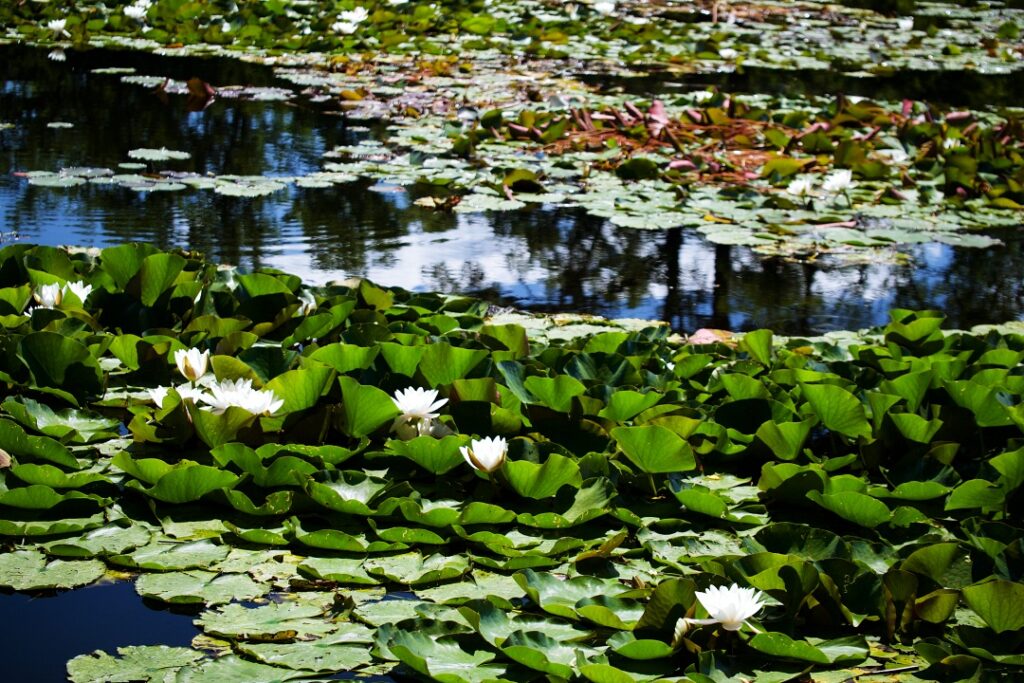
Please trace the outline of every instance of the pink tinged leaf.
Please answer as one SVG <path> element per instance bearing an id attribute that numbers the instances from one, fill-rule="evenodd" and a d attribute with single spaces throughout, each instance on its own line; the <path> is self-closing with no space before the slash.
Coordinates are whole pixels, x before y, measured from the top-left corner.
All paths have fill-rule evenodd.
<path id="1" fill-rule="evenodd" d="M 727 330 L 722 330 L 707 328 L 701 328 L 688 337 L 687 344 L 707 344 L 720 342 L 729 340 L 734 336 L 732 332 Z"/>
<path id="2" fill-rule="evenodd" d="M 658 100 L 654 100 L 648 112 L 648 116 L 651 121 L 665 125 L 669 124 L 669 117 L 662 101 Z"/>

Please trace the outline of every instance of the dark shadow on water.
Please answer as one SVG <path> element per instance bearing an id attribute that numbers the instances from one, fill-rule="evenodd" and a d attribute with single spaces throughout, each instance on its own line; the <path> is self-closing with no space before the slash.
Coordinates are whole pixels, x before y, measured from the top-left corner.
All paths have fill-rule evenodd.
<path id="1" fill-rule="evenodd" d="M 818 69 L 796 69 L 790 70 L 748 66 L 735 71 L 704 74 L 680 74 L 653 67 L 647 74 L 622 77 L 610 77 L 604 74 L 583 76 L 584 82 L 622 88 L 626 92 L 641 96 L 650 96 L 714 86 L 727 93 L 756 93 L 795 96 L 833 96 L 838 93 L 898 102 L 904 99 L 927 101 L 933 104 L 979 108 L 1020 105 L 1020 94 L 1024 89 L 1024 71 L 1001 74 L 986 74 L 973 71 L 935 71 L 905 70 L 893 73 L 868 76 Z"/>
<path id="2" fill-rule="evenodd" d="M 38 596 L 0 591 L 0 620 L 3 642 L 0 650 L 3 654 L 2 679 L 10 683 L 48 683 L 66 680 L 66 662 L 75 656 L 101 649 L 112 653 L 117 647 L 129 645 L 162 645 L 187 647 L 199 631 L 192 624 L 192 615 L 176 613 L 145 604 L 135 592 L 131 581 L 96 585 L 76 590 Z"/>

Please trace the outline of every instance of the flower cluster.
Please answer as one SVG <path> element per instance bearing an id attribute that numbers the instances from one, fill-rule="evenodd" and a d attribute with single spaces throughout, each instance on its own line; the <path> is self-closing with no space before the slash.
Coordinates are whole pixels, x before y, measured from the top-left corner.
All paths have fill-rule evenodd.
<path id="1" fill-rule="evenodd" d="M 359 24 L 366 20 L 369 16 L 368 11 L 362 7 L 358 7 L 353 10 L 345 11 L 341 12 L 338 16 L 338 21 L 332 24 L 331 28 L 334 32 L 342 34 L 353 34 L 358 28 Z"/>
<path id="2" fill-rule="evenodd" d="M 763 606 L 763 595 L 753 588 L 743 588 L 734 584 L 728 587 L 711 586 L 705 591 L 696 591 L 696 597 L 708 613 L 709 618 L 705 619 L 683 618 L 678 620 L 675 630 L 675 643 L 678 645 L 691 626 L 719 624 L 727 631 L 739 631 Z"/>
<path id="3" fill-rule="evenodd" d="M 828 196 L 845 195 L 848 190 L 854 186 L 851 169 L 841 169 L 835 171 L 826 177 L 822 183 L 821 190 Z M 814 187 L 814 181 L 811 177 L 805 176 L 791 181 L 785 190 L 787 194 L 802 199 L 807 199 L 816 195 Z"/>
<path id="4" fill-rule="evenodd" d="M 283 399 L 278 399 L 272 390 L 261 390 L 253 388 L 251 379 L 223 380 L 208 387 L 209 393 L 200 393 L 193 399 L 208 404 L 203 408 L 210 410 L 215 414 L 221 414 L 231 407 L 239 407 L 255 415 L 271 415 L 281 408 L 284 403 Z"/>
<path id="5" fill-rule="evenodd" d="M 283 399 L 278 399 L 272 390 L 260 390 L 253 387 L 250 379 L 243 379 L 200 382 L 206 374 L 210 356 L 209 350 L 201 351 L 197 348 L 175 350 L 174 359 L 178 370 L 190 383 L 175 386 L 176 393 L 184 400 L 190 400 L 197 405 L 202 403 L 201 409 L 208 410 L 215 414 L 223 414 L 228 408 L 235 407 L 241 408 L 255 415 L 272 415 L 284 405 Z M 169 387 L 160 386 L 149 391 L 149 395 L 158 408 L 162 406 L 169 392 Z"/>
<path id="6" fill-rule="evenodd" d="M 183 400 L 190 400 L 197 405 L 203 403 L 200 408 L 219 415 L 232 407 L 241 408 L 255 415 L 272 415 L 284 405 L 283 399 L 278 399 L 272 390 L 255 390 L 250 379 L 239 380 L 225 380 L 197 387 L 188 384 L 176 385 L 175 390 Z M 162 386 L 149 390 L 149 395 L 157 407 L 162 407 L 171 388 Z"/>
<path id="7" fill-rule="evenodd" d="M 33 298 L 40 308 L 55 308 L 61 304 L 68 292 L 74 294 L 83 304 L 94 288 L 83 281 L 76 281 L 62 285 L 55 283 L 40 286 L 33 293 Z"/>

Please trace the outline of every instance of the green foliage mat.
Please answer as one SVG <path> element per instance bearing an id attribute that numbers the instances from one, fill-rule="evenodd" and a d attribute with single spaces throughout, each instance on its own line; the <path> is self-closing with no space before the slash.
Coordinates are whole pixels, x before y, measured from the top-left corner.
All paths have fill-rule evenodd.
<path id="1" fill-rule="evenodd" d="M 17 244 L 0 250 L 0 374 L 7 396 L 0 407 L 0 585 L 26 591 L 81 587 L 113 572 L 137 572 L 136 589 L 143 598 L 200 608 L 195 649 L 126 646 L 115 653 L 84 654 L 68 663 L 72 681 L 303 681 L 343 671 L 449 681 L 555 680 L 832 681 L 889 671 L 905 680 L 1013 680 L 1024 663 L 1024 557 L 1020 486 L 1024 481 L 1024 334 L 1012 326 L 946 333 L 939 313 L 895 310 L 885 328 L 813 339 L 778 339 L 765 329 L 713 344 L 685 345 L 658 323 L 490 314 L 483 301 L 382 288 L 365 281 L 311 288 L 281 271 L 244 272 L 132 243 L 96 252 Z M 175 366 L 175 351 L 194 347 L 210 352 L 210 372 L 197 383 L 242 378 L 284 401 L 260 416 L 234 406 L 220 413 L 200 408 Z M 767 605 L 739 632 L 706 625 L 676 632 L 679 619 L 706 617 L 696 591 L 735 583 L 762 591 Z M 393 393 L 411 387 L 435 389 L 446 400 L 432 434 L 399 440 Z M 459 449 L 486 435 L 510 441 L 505 462 L 489 476 L 468 466 Z M 47 284 L 65 294 L 53 308 L 31 303 Z"/>

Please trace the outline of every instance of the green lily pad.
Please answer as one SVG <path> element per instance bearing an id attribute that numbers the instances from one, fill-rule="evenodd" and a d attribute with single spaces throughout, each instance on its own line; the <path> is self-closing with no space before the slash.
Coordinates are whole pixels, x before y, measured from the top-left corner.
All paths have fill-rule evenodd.
<path id="1" fill-rule="evenodd" d="M 102 562 L 95 560 L 55 560 L 47 562 L 46 556 L 40 552 L 32 550 L 18 550 L 0 555 L 0 584 L 17 590 L 65 589 L 88 585 L 100 579 L 106 573 L 106 567 Z"/>
<path id="2" fill-rule="evenodd" d="M 80 655 L 68 662 L 68 677 L 74 683 L 92 683 L 100 680 L 115 683 L 128 683 L 132 681 L 163 681 L 167 675 L 197 662 L 205 656 L 200 652 L 189 648 L 157 645 L 153 646 L 128 646 L 117 649 L 117 657 L 101 651 Z"/>
<path id="3" fill-rule="evenodd" d="M 213 572 L 195 570 L 183 572 L 172 572 L 142 575 L 136 580 L 135 589 L 143 597 L 173 604 L 200 604 L 215 605 L 235 601 L 248 601 L 262 596 L 268 591 L 267 587 L 242 574 L 218 574 Z"/>

